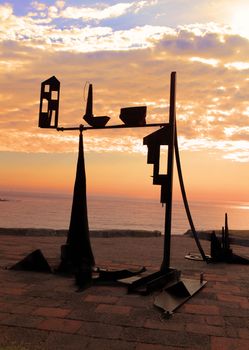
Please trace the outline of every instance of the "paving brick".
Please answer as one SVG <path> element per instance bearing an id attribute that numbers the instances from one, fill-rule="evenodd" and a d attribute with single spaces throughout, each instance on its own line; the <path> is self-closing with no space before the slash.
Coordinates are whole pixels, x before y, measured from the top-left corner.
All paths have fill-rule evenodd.
<path id="1" fill-rule="evenodd" d="M 225 328 L 226 337 L 231 338 L 237 338 L 239 337 L 238 332 L 239 331 L 235 328 L 230 326 L 226 327 Z"/>
<path id="2" fill-rule="evenodd" d="M 212 288 L 218 291 L 223 291 L 225 293 L 232 294 L 236 293 L 240 293 L 241 289 L 237 286 L 229 284 L 229 286 L 228 287 L 227 283 L 216 282 L 213 286 Z"/>
<path id="3" fill-rule="evenodd" d="M 223 264 L 207 264 L 183 260 L 182 251 L 190 251 L 194 246 L 194 240 L 184 237 L 172 237 L 172 265 L 182 270 L 183 275 L 199 277 L 200 269 L 204 270 L 208 285 L 183 306 L 168 320 L 160 319 L 161 312 L 153 306 L 153 296 L 127 295 L 126 287 L 100 286 L 93 286 L 81 293 L 76 293 L 73 278 L 19 271 L 0 270 L 0 290 L 8 292 L 0 294 L 0 324 L 6 321 L 10 325 L 0 326 L 0 344 L 11 345 L 13 341 L 27 349 L 51 350 L 55 349 L 66 350 L 104 350 L 173 350 L 194 349 L 211 350 L 211 336 L 213 345 L 237 350 L 237 343 L 243 350 L 247 348 L 249 322 L 248 301 L 244 298 L 248 297 L 248 267 Z M 153 239 L 127 238 L 110 240 L 94 239 L 94 250 L 99 258 L 100 265 L 125 267 L 128 260 L 133 267 L 146 262 L 156 272 L 161 262 L 163 237 Z M 59 257 L 58 247 L 65 242 L 65 237 L 6 237 L 0 236 L 0 246 L 2 251 L 7 252 L 0 255 L 0 266 L 6 262 L 10 265 L 18 260 L 37 245 L 48 258 Z M 121 253 L 110 256 L 110 248 Z M 210 243 L 203 241 L 204 249 L 209 248 Z M 237 247 L 239 255 L 241 247 Z M 222 295 L 221 300 L 216 295 Z"/>
<path id="4" fill-rule="evenodd" d="M 1 324 L 11 326 L 19 327 L 36 328 L 37 325 L 41 322 L 42 318 L 37 316 L 25 315 L 19 315 L 9 314 L 9 317 L 2 320 L 1 323 Z"/>
<path id="5" fill-rule="evenodd" d="M 249 328 L 249 317 L 239 317 L 229 316 L 225 316 L 224 319 L 226 325 L 233 326 L 235 328 Z"/>
<path id="6" fill-rule="evenodd" d="M 42 348 L 42 350 L 54 350 L 52 349 L 59 350 L 82 350 L 87 349 L 87 346 L 91 339 L 88 338 L 82 335 L 74 334 L 70 334 L 55 332 L 50 332 Z"/>
<path id="7" fill-rule="evenodd" d="M 244 318 L 242 317 L 248 318 L 249 312 L 248 314 L 248 310 L 240 307 L 235 308 L 227 305 L 222 305 L 222 307 L 220 309 L 221 315 L 226 316 L 233 317 L 237 317 Z"/>
<path id="8" fill-rule="evenodd" d="M 12 308 L 12 312 L 14 312 L 16 314 L 28 315 L 32 314 L 33 310 L 34 312 L 35 307 L 30 305 L 24 304 L 20 305 L 17 305 L 13 310 Z"/>
<path id="9" fill-rule="evenodd" d="M 185 348 L 179 347 L 173 347 L 166 345 L 167 346 L 157 344 L 153 344 L 139 343 L 136 347 L 136 349 L 134 350 L 184 350 L 193 350 L 190 348 L 183 347 Z"/>
<path id="10" fill-rule="evenodd" d="M 247 328 L 240 328 L 238 331 L 239 336 L 240 338 L 249 339 L 249 329 Z"/>
<path id="11" fill-rule="evenodd" d="M 98 322 L 100 318 L 101 314 L 100 313 L 96 313 L 95 310 L 98 304 L 89 302 L 90 303 L 84 303 L 84 305 L 81 304 L 81 305 L 74 306 L 73 311 L 66 317 L 69 319 L 82 320 L 92 322 Z M 70 305 L 71 307 L 73 306 L 71 305 Z"/>
<path id="12" fill-rule="evenodd" d="M 186 331 L 200 334 L 213 335 L 219 336 L 223 336 L 225 335 L 225 331 L 224 328 L 216 326 L 205 325 L 187 324 L 186 327 Z"/>
<path id="13" fill-rule="evenodd" d="M 152 296 L 146 296 L 136 295 L 129 294 L 129 295 L 119 298 L 117 305 L 125 305 L 133 307 L 139 307 L 143 308 L 151 306 L 153 304 L 153 300 Z"/>
<path id="14" fill-rule="evenodd" d="M 8 281 L 8 286 L 9 288 L 13 288 L 16 289 L 16 288 L 25 290 L 26 289 L 29 287 L 29 284 L 21 282 L 15 281 Z M 6 287 L 5 283 L 6 285 L 5 280 L 2 284 L 1 282 L 0 288 L 4 288 Z"/>
<path id="15" fill-rule="evenodd" d="M 220 326 L 224 326 L 225 324 L 224 318 L 220 316 L 208 316 L 205 318 L 208 325 Z"/>
<path id="16" fill-rule="evenodd" d="M 153 320 L 147 319 L 144 325 L 145 328 L 157 329 L 166 330 L 180 331 L 185 329 L 185 323 L 183 322 L 180 323 L 170 319 L 170 320 L 161 320 L 155 321 L 157 320 Z"/>
<path id="17" fill-rule="evenodd" d="M 20 305 L 16 303 L 6 302 L 2 302 L 0 306 L 0 310 L 3 312 L 7 312 L 11 313 L 15 312 L 16 308 Z"/>
<path id="18" fill-rule="evenodd" d="M 61 300 L 56 299 L 52 298 L 42 297 L 44 296 L 40 296 L 36 297 L 32 297 L 30 301 L 29 300 L 29 305 L 37 306 L 42 307 L 59 307 L 61 303 Z"/>
<path id="19" fill-rule="evenodd" d="M 208 282 L 211 281 L 226 282 L 230 281 L 229 280 L 227 276 L 223 274 L 224 275 L 218 274 L 213 274 L 207 273 L 209 274 L 205 274 L 205 278 Z"/>
<path id="20" fill-rule="evenodd" d="M 42 316 L 47 317 L 55 317 L 62 318 L 68 315 L 71 311 L 71 309 L 56 308 L 50 307 L 40 307 L 36 309 L 31 313 L 34 315 Z"/>
<path id="21" fill-rule="evenodd" d="M 95 295 L 100 296 L 98 295 L 105 296 L 114 296 L 116 297 L 125 296 L 127 293 L 126 289 L 123 287 L 114 286 L 116 287 L 114 289 L 113 286 L 107 285 L 101 286 L 103 285 L 99 285 L 97 286 L 93 286 L 91 289 L 91 295 Z M 88 292 L 90 291 L 86 291 L 86 294 L 90 293 Z M 83 298 L 84 300 L 84 296 L 83 294 Z"/>
<path id="22" fill-rule="evenodd" d="M 122 315 L 129 316 L 129 315 L 131 311 L 131 307 L 127 306 L 116 305 L 100 304 L 96 307 L 95 311 L 100 313 L 104 313 L 117 314 Z"/>
<path id="23" fill-rule="evenodd" d="M 211 350 L 244 350 L 249 348 L 249 340 L 243 339 L 232 338 L 218 337 L 211 337 Z"/>
<path id="24" fill-rule="evenodd" d="M 133 341 L 139 343 L 143 343 L 173 346 L 177 347 L 188 347 L 195 348 L 201 344 L 203 345 L 203 349 L 208 349 L 209 345 L 209 336 L 191 333 L 184 331 L 178 331 L 163 330 L 143 328 L 138 328 L 136 329 L 131 327 L 127 327 L 123 329 L 122 335 L 122 339 L 129 341 Z"/>
<path id="25" fill-rule="evenodd" d="M 38 329 L 52 331 L 56 331 L 64 333 L 75 333 L 81 328 L 82 324 L 82 322 L 77 320 L 73 320 L 54 318 L 50 318 L 39 323 L 37 326 Z"/>
<path id="26" fill-rule="evenodd" d="M 200 292 L 195 295 L 194 299 L 197 300 L 198 300 L 198 304 L 199 302 L 199 300 L 203 300 L 204 298 L 209 300 L 216 300 L 216 291 L 214 289 L 205 287 L 206 288 L 203 288 Z"/>
<path id="27" fill-rule="evenodd" d="M 128 342 L 123 340 L 113 340 L 95 339 L 91 339 L 87 347 L 87 350 L 135 350 L 136 346 L 136 343 L 132 342 Z"/>
<path id="28" fill-rule="evenodd" d="M 127 327 L 125 326 L 132 327 L 143 327 L 145 320 L 147 316 L 147 310 L 139 308 L 132 308 L 130 314 L 128 315 L 124 314 L 112 313 L 94 313 L 95 317 L 95 321 L 101 322 L 106 324 L 122 326 Z"/>
<path id="29" fill-rule="evenodd" d="M 104 304 L 116 304 L 119 299 L 118 297 L 112 296 L 99 295 L 95 295 L 89 294 L 91 295 L 87 295 L 83 300 L 87 302 L 101 303 Z"/>
<path id="30" fill-rule="evenodd" d="M 1 322 L 2 321 L 10 317 L 10 314 L 5 312 L 1 312 L 0 310 L 0 324 Z"/>
<path id="31" fill-rule="evenodd" d="M 98 322 L 83 322 L 82 326 L 78 332 L 78 334 L 82 334 L 88 336 L 96 338 L 111 339 L 119 339 L 122 331 L 122 327 L 114 325 L 106 324 Z"/>
<path id="32" fill-rule="evenodd" d="M 219 294 L 221 293 L 217 294 L 217 296 L 218 300 L 223 301 L 227 301 L 233 303 L 247 303 L 248 301 L 248 299 L 246 297 L 234 295 L 228 294 Z"/>
<path id="33" fill-rule="evenodd" d="M 220 308 L 214 305 L 201 305 L 189 304 L 185 304 L 184 307 L 184 311 L 188 313 L 198 314 L 205 315 L 219 315 L 220 313 Z"/>
<path id="34" fill-rule="evenodd" d="M 239 303 L 241 308 L 249 310 L 249 301 L 248 300 L 244 300 L 246 301 L 243 301 Z"/>
<path id="35" fill-rule="evenodd" d="M 39 349 L 45 350 L 43 345 L 47 338 L 49 333 L 47 331 L 43 331 L 29 328 L 18 327 L 0 326 L 0 349 L 3 345 L 5 350 L 24 350 L 28 349 L 33 350 Z"/>
<path id="36" fill-rule="evenodd" d="M 1 295 L 14 295 L 21 296 L 26 293 L 26 289 L 22 288 L 14 287 L 1 287 L 0 292 Z"/>
<path id="37" fill-rule="evenodd" d="M 191 323 L 206 324 L 206 316 L 197 314 L 195 313 L 186 313 L 185 314 L 184 309 L 180 309 L 180 313 L 179 310 L 174 314 L 173 313 L 173 318 L 174 322 L 182 323 L 186 324 L 187 323 Z"/>

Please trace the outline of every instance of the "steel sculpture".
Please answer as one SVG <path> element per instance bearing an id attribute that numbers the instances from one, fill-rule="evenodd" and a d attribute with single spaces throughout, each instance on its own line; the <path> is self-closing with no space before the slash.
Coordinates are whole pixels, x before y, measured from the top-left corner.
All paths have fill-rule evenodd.
<path id="1" fill-rule="evenodd" d="M 146 106 L 122 108 L 119 116 L 123 124 L 113 125 L 106 125 L 111 118 L 107 116 L 93 116 L 93 89 L 92 84 L 89 85 L 86 109 L 83 119 L 91 126 L 80 125 L 76 127 L 58 127 L 60 82 L 54 76 L 41 83 L 41 98 L 39 114 L 39 128 L 54 128 L 58 131 L 76 130 L 80 131 L 79 140 L 79 149 L 70 224 L 66 244 L 61 247 L 61 262 L 57 270 L 58 273 L 74 273 L 76 277 L 76 283 L 82 289 L 93 283 L 100 283 L 104 281 L 117 281 L 128 285 L 128 291 L 146 294 L 154 290 L 163 288 L 162 292 L 156 297 L 155 304 L 168 312 L 173 311 L 206 284 L 202 277 L 199 281 L 180 280 L 181 271 L 170 267 L 171 232 L 174 153 L 176 157 L 176 162 L 185 206 L 190 225 L 203 260 L 207 260 L 197 236 L 188 206 L 181 170 L 179 153 L 177 141 L 175 108 L 176 100 L 176 72 L 172 72 L 170 84 L 170 98 L 169 123 L 146 123 Z M 143 276 L 139 275 L 146 269 L 142 268 L 137 271 L 122 270 L 118 271 L 111 271 L 95 268 L 95 261 L 90 242 L 87 211 L 86 184 L 83 137 L 83 132 L 89 130 L 100 130 L 130 128 L 157 127 L 156 131 L 144 137 L 143 142 L 148 148 L 148 163 L 153 165 L 153 184 L 161 186 L 161 202 L 166 204 L 165 213 L 164 240 L 162 263 L 157 272 Z M 160 174 L 159 164 L 160 158 L 160 148 L 163 144 L 168 147 L 167 164 L 167 174 Z M 169 294 L 172 302 L 168 303 Z M 95 278 L 91 277 L 95 272 Z"/>
<path id="2" fill-rule="evenodd" d="M 230 246 L 229 230 L 228 225 L 228 216 L 226 212 L 225 217 L 225 223 L 223 227 L 222 228 L 221 235 L 221 239 L 218 238 L 214 230 L 211 235 L 211 249 L 210 253 L 211 257 L 211 261 L 215 263 L 222 262 L 237 264 L 243 264 L 248 265 L 249 263 L 249 259 L 244 257 L 239 256 L 233 253 L 233 251 Z"/>
<path id="3" fill-rule="evenodd" d="M 61 262 L 57 272 L 68 273 L 74 273 L 76 277 L 76 281 L 79 286 L 82 287 L 90 282 L 92 277 L 92 270 L 95 264 L 94 256 L 92 250 L 90 242 L 87 209 L 86 186 L 85 164 L 84 159 L 83 139 L 82 126 L 80 129 L 78 158 L 72 205 L 71 216 L 67 240 L 66 244 L 61 247 Z"/>
<path id="4" fill-rule="evenodd" d="M 176 96 L 176 72 L 171 72 L 170 97 L 169 122 L 160 129 L 143 138 L 143 142 L 148 148 L 148 152 L 147 163 L 153 164 L 153 184 L 161 186 L 161 203 L 166 203 L 165 210 L 164 245 L 163 258 L 159 271 L 145 276 L 126 279 L 126 282 L 129 283 L 128 292 L 135 292 L 143 294 L 147 294 L 159 289 L 163 288 L 163 291 L 155 298 L 155 305 L 163 309 L 167 312 L 172 312 L 184 302 L 202 288 L 207 283 L 202 279 L 201 281 L 191 280 L 185 281 L 180 278 L 181 271 L 170 267 L 171 233 L 172 209 L 173 175 L 174 155 L 176 135 L 176 114 L 175 110 Z M 166 145 L 168 149 L 167 160 L 167 174 L 160 174 L 160 146 Z"/>

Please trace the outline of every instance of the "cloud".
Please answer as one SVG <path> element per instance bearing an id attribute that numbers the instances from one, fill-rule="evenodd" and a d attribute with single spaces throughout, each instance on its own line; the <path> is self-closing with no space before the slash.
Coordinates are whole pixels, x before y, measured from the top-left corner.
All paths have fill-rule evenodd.
<path id="1" fill-rule="evenodd" d="M 205 150 L 217 154 L 221 152 L 223 158 L 242 163 L 249 161 L 249 138 L 248 141 L 235 140 L 237 141 L 227 140 L 214 140 L 207 138 L 201 138 L 189 140 L 184 137 L 179 137 L 179 146 L 181 150 L 194 151 L 196 152 Z"/>
<path id="2" fill-rule="evenodd" d="M 0 34 L 0 41 L 4 42 L 9 40 L 19 42 L 28 47 L 52 51 L 69 51 L 79 53 L 106 51 L 132 50 L 156 47 L 160 53 L 166 51 L 167 53 L 179 55 L 193 59 L 206 60 L 205 63 L 215 62 L 221 57 L 227 68 L 247 69 L 248 65 L 248 40 L 234 33 L 226 26 L 220 26 L 214 23 L 179 26 L 178 28 L 172 28 L 165 26 L 155 26 L 149 25 L 139 26 L 124 30 L 115 30 L 107 26 L 93 26 L 89 25 L 75 26 L 71 25 L 60 27 L 54 25 L 51 17 L 39 18 L 34 18 L 14 15 L 10 5 L 6 4 L 0 6 L 0 17 L 3 30 Z M 58 8 L 54 6 L 50 7 L 50 13 L 57 17 Z M 43 9 L 42 5 L 39 2 L 36 6 Z M 125 3 L 125 5 L 133 6 L 132 3 Z M 81 15 L 78 10 L 76 15 Z"/>
<path id="3" fill-rule="evenodd" d="M 33 1 L 31 4 L 34 9 L 38 11 L 42 11 L 46 10 L 47 6 L 46 4 L 38 2 L 39 1 Z"/>
<path id="4" fill-rule="evenodd" d="M 177 95 L 177 110 L 178 130 L 181 137 L 181 148 L 188 150 L 206 149 L 211 152 L 216 150 L 227 159 L 245 162 L 248 158 L 249 93 L 247 73 L 249 63 L 248 58 L 249 40 L 236 34 L 229 27 L 211 23 L 180 26 L 176 28 L 149 25 L 136 27 L 124 30 L 115 30 L 110 27 L 85 25 L 60 27 L 48 17 L 48 7 L 44 8 L 43 4 L 37 2 L 33 5 L 36 11 L 46 12 L 45 22 L 49 19 L 50 23 L 42 23 L 42 17 L 16 16 L 9 4 L 0 5 L 0 17 L 3 30 L 0 34 L 0 83 L 2 88 L 0 94 L 0 138 L 1 150 L 12 150 L 42 152 L 74 152 L 78 139 L 72 134 L 58 134 L 54 131 L 38 130 L 37 125 L 39 104 L 40 82 L 55 74 L 61 83 L 60 125 L 77 125 L 83 122 L 82 117 L 85 107 L 83 96 L 83 87 L 86 80 L 94 83 L 94 114 L 99 115 L 110 115 L 112 124 L 120 123 L 118 116 L 121 107 L 147 104 L 148 108 L 147 122 L 168 121 L 169 77 L 171 71 L 177 71 L 178 78 Z M 142 137 L 151 131 L 129 129 L 121 132 L 117 131 L 94 132 L 86 138 L 86 149 L 98 151 L 143 152 Z M 50 7 L 50 16 L 59 14 L 67 8 L 64 2 L 57 1 L 54 6 L 58 9 L 53 12 Z M 143 2 L 135 2 L 143 8 Z"/>
<path id="5" fill-rule="evenodd" d="M 97 4 L 93 7 L 79 6 L 66 6 L 66 1 L 56 1 L 55 4 L 56 5 L 48 6 L 43 3 L 36 2 L 35 0 L 32 4 L 33 8 L 39 12 L 33 17 L 39 16 L 43 16 L 46 11 L 48 18 L 53 19 L 57 18 L 66 19 L 72 19 L 77 20 L 79 19 L 85 22 L 93 21 L 98 22 L 108 19 L 118 18 L 127 14 L 128 13 L 136 13 L 140 12 L 143 8 L 154 5 L 158 2 L 155 0 L 141 0 L 143 1 L 127 2 L 121 2 L 113 5 L 109 5 L 104 3 Z"/>
<path id="6" fill-rule="evenodd" d="M 83 7 L 67 7 L 62 11 L 58 17 L 65 18 L 77 19 L 81 19 L 84 21 L 88 21 L 95 20 L 100 21 L 105 19 L 116 18 L 121 16 L 125 14 L 132 6 L 133 8 L 133 3 L 120 3 L 110 6 L 102 5 L 102 6 L 98 8 Z"/>
<path id="7" fill-rule="evenodd" d="M 51 23 L 51 18 L 34 19 L 29 16 L 25 17 L 19 17 L 14 15 L 10 5 L 2 5 L 0 8 L 0 19 L 2 23 L 3 30 L 0 34 L 0 41 L 4 42 L 9 40 L 21 42 L 24 46 L 40 49 L 54 51 L 92 52 L 107 50 L 126 50 L 149 47 L 153 46 L 152 39 L 157 40 L 167 33 L 173 33 L 172 29 L 165 27 L 147 25 L 142 27 L 137 27 L 126 30 L 122 30 L 114 31 L 111 27 L 91 26 L 76 27 L 70 26 L 62 29 L 57 27 Z M 56 18 L 57 7 L 50 7 L 50 14 L 54 14 Z M 117 5 L 120 10 L 124 6 L 134 6 L 126 3 L 120 7 L 120 4 Z M 106 16 L 105 12 L 99 9 L 99 16 Z M 81 16 L 80 11 L 76 10 L 77 15 Z M 42 4 L 36 4 L 39 9 Z M 87 13 L 91 15 L 91 11 L 85 11 Z"/>

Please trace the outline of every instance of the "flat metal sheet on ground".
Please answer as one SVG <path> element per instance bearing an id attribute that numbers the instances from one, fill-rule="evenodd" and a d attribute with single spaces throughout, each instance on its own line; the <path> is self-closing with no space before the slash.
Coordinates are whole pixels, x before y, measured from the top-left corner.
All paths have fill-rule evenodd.
<path id="1" fill-rule="evenodd" d="M 166 288 L 155 297 L 154 305 L 162 309 L 166 312 L 171 313 L 184 303 L 196 293 L 207 283 L 206 281 L 200 282 L 199 280 L 185 279 L 181 279 L 180 281 L 170 287 Z"/>

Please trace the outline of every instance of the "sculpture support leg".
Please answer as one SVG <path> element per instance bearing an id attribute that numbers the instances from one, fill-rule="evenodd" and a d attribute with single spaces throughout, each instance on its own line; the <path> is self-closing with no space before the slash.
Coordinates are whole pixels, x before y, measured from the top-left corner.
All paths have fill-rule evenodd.
<path id="1" fill-rule="evenodd" d="M 67 240 L 67 244 L 62 247 L 62 261 L 59 270 L 63 270 L 72 269 L 77 272 L 81 268 L 91 270 L 95 263 L 93 253 L 91 247 L 89 235 L 89 231 L 87 209 L 86 183 L 85 166 L 84 159 L 83 136 L 82 129 L 80 129 L 79 144 L 79 149 L 77 166 L 73 198 L 71 216 Z"/>
<path id="2" fill-rule="evenodd" d="M 175 101 L 176 71 L 171 73 L 170 98 L 170 102 L 169 123 L 170 127 L 169 138 L 168 150 L 167 173 L 167 193 L 165 215 L 165 221 L 164 244 L 164 252 L 163 261 L 161 267 L 161 271 L 166 272 L 169 270 L 170 264 L 170 256 L 171 234 L 172 208 L 172 203 L 173 181 L 173 175 L 174 153 L 174 148 L 175 126 Z"/>

